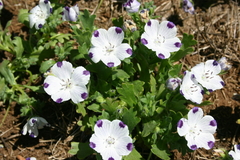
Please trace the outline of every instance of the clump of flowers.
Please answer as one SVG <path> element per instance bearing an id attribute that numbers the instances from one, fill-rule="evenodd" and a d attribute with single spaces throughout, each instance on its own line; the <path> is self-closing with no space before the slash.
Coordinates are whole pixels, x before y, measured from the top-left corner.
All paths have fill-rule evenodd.
<path id="1" fill-rule="evenodd" d="M 85 69 L 84 67 L 80 66 L 76 68 L 73 68 L 72 64 L 66 61 L 61 61 L 63 62 L 58 62 L 51 67 L 50 71 L 50 75 L 48 75 L 44 81 L 43 87 L 47 94 L 51 95 L 51 97 L 56 103 L 60 103 L 66 101 L 70 99 L 75 103 L 78 103 L 85 100 L 88 96 L 88 92 L 86 86 L 88 84 L 90 77 L 90 72 Z"/>
<path id="2" fill-rule="evenodd" d="M 177 29 L 174 23 L 167 21 L 162 21 L 159 25 L 159 21 L 158 20 L 150 19 L 146 24 L 144 28 L 145 32 L 141 35 L 141 40 L 142 44 L 153 51 L 155 51 L 158 58 L 162 59 L 166 59 L 170 57 L 170 52 L 174 52 L 179 50 L 181 46 L 181 42 L 179 38 L 176 37 L 177 31 Z"/>
<path id="3" fill-rule="evenodd" d="M 92 46 L 90 50 L 89 51 L 89 55 L 93 62 L 97 63 L 101 60 L 106 66 L 110 67 L 114 67 L 120 65 L 121 61 L 119 60 L 122 60 L 131 56 L 132 54 L 132 49 L 130 45 L 126 43 L 122 43 L 122 42 L 124 38 L 124 33 L 122 29 L 118 27 L 112 27 L 107 30 L 103 29 L 99 29 L 95 31 L 94 32 L 91 39 Z"/>
<path id="4" fill-rule="evenodd" d="M 125 7 L 127 12 L 131 13 L 138 12 L 139 9 L 141 4 L 136 0 L 128 0 L 127 2 L 123 4 L 123 7 Z"/>
<path id="5" fill-rule="evenodd" d="M 35 24 L 35 28 L 38 29 L 42 28 L 45 23 L 47 18 L 49 17 L 52 12 L 52 9 L 51 4 L 49 0 L 40 0 L 38 5 L 31 9 L 33 10 L 30 11 L 29 20 L 31 29 Z"/>
<path id="6" fill-rule="evenodd" d="M 234 152 L 232 149 L 229 153 L 229 154 L 233 159 L 234 160 L 239 160 L 240 158 L 240 144 L 236 144 L 238 145 L 234 145 Z"/>
<path id="7" fill-rule="evenodd" d="M 64 7 L 63 14 L 63 18 L 62 16 L 63 21 L 72 21 L 76 22 L 78 18 L 79 12 L 79 8 L 77 4 L 71 7 L 67 7 L 69 6 Z"/>
<path id="8" fill-rule="evenodd" d="M 168 89 L 173 90 L 175 90 L 179 85 L 180 87 L 180 85 L 182 81 L 179 77 L 175 77 L 177 78 L 169 78 L 166 83 Z"/>
<path id="9" fill-rule="evenodd" d="M 100 120 L 98 120 L 94 127 L 94 129 L 95 133 L 91 136 L 90 141 L 90 147 L 102 155 L 103 160 L 121 160 L 122 156 L 129 155 L 133 148 L 132 138 L 129 135 L 129 133 L 128 126 L 121 121 L 119 120 L 113 120 L 112 122 L 108 120 L 104 119 Z"/>
<path id="10" fill-rule="evenodd" d="M 184 136 L 187 141 L 187 145 L 191 150 L 195 150 L 201 147 L 206 148 L 204 149 L 209 149 L 213 148 L 215 141 L 213 134 L 216 132 L 217 124 L 216 120 L 211 116 L 207 115 L 203 117 L 203 113 L 202 109 L 198 107 L 193 107 L 188 113 L 188 119 L 185 118 L 181 118 L 178 122 L 177 127 L 177 131 L 180 136 Z"/>
<path id="11" fill-rule="evenodd" d="M 194 14 L 195 12 L 193 4 L 188 0 L 183 0 L 182 5 L 184 11 L 191 14 Z"/>
<path id="12" fill-rule="evenodd" d="M 47 121 L 44 118 L 40 117 L 32 117 L 32 118 L 28 120 L 26 124 L 24 125 L 22 133 L 24 135 L 26 135 L 28 131 L 30 137 L 36 138 L 38 135 L 38 129 L 42 129 L 44 126 L 48 126 L 49 125 Z"/>

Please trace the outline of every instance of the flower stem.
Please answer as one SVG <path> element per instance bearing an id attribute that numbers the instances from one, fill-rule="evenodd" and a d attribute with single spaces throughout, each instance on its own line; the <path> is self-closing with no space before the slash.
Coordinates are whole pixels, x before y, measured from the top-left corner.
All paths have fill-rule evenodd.
<path id="1" fill-rule="evenodd" d="M 5 120 L 8 114 L 10 108 L 10 104 L 9 104 L 5 114 L 1 122 L 0 127 L 0 129 Z"/>

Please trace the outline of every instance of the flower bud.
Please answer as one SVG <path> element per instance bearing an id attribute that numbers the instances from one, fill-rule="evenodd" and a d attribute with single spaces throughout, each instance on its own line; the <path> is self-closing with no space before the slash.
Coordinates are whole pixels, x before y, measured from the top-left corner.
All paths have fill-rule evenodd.
<path id="1" fill-rule="evenodd" d="M 166 84 L 168 89 L 173 90 L 174 90 L 181 84 L 182 80 L 181 79 L 177 77 L 178 78 L 172 78 L 168 79 Z"/>

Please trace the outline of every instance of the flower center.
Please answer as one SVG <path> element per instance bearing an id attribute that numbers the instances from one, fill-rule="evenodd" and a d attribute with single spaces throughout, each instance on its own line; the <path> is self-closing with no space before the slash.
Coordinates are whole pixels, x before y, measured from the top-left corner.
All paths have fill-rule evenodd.
<path id="1" fill-rule="evenodd" d="M 156 39 L 154 41 L 155 45 L 161 46 L 160 45 L 165 42 L 165 37 L 161 35 L 158 35 Z"/>
<path id="2" fill-rule="evenodd" d="M 199 135 L 202 131 L 203 130 L 201 130 L 195 125 L 191 127 L 190 126 L 189 132 L 191 135 L 191 137 L 192 135 L 195 140 L 195 137 Z"/>
<path id="3" fill-rule="evenodd" d="M 209 80 L 212 79 L 214 77 L 213 74 L 213 72 L 209 70 L 208 70 L 202 75 L 202 79 L 207 82 L 211 81 Z"/>
<path id="4" fill-rule="evenodd" d="M 114 50 L 115 46 L 110 43 L 109 42 L 109 46 L 105 46 L 105 53 L 104 51 L 105 54 L 103 55 L 107 56 L 111 55 Z"/>
<path id="5" fill-rule="evenodd" d="M 192 84 L 189 89 L 188 88 L 186 92 L 191 95 L 193 95 L 193 93 L 198 91 L 198 86 L 194 84 Z"/>
<path id="6" fill-rule="evenodd" d="M 106 144 L 105 148 L 109 148 L 113 146 L 111 145 L 114 145 L 116 140 L 114 140 L 116 139 L 110 136 L 105 140 Z"/>
<path id="7" fill-rule="evenodd" d="M 70 89 L 72 86 L 72 81 L 71 83 L 70 79 L 64 80 L 63 78 L 62 81 L 64 83 L 60 84 L 62 85 L 62 90 Z"/>
<path id="8" fill-rule="evenodd" d="M 47 16 L 46 15 L 42 10 L 37 10 L 39 11 L 35 12 L 36 16 L 40 18 L 41 19 L 46 19 Z"/>

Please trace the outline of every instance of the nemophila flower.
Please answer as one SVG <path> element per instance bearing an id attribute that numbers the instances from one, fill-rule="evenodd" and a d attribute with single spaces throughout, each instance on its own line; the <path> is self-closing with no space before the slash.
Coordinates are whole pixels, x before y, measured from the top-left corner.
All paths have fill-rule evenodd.
<path id="1" fill-rule="evenodd" d="M 29 157 L 27 158 L 25 159 L 27 160 L 38 160 L 34 157 Z"/>
<path id="2" fill-rule="evenodd" d="M 203 117 L 203 112 L 201 108 L 197 107 L 192 108 L 188 113 L 188 119 L 182 118 L 178 121 L 177 127 L 177 131 L 180 136 L 184 136 L 187 141 L 187 145 L 191 150 L 195 150 L 202 147 L 206 149 L 210 149 L 213 148 L 215 141 L 213 134 L 216 132 L 217 124 L 216 120 L 211 116 L 207 115 Z"/>
<path id="3" fill-rule="evenodd" d="M 131 13 L 138 12 L 139 9 L 141 4 L 136 0 L 128 0 L 127 2 L 123 4 L 123 7 L 125 7 L 127 12 Z"/>
<path id="4" fill-rule="evenodd" d="M 90 141 L 90 147 L 102 155 L 103 160 L 121 160 L 123 155 L 124 156 L 130 154 L 133 148 L 132 138 L 129 135 L 129 133 L 128 126 L 123 123 L 122 121 L 118 120 L 113 120 L 112 122 L 108 120 L 102 119 L 103 120 L 98 120 L 94 128 L 95 133 L 91 136 Z"/>
<path id="5" fill-rule="evenodd" d="M 171 90 L 175 90 L 179 85 L 180 87 L 180 85 L 182 81 L 181 79 L 177 77 L 178 78 L 169 78 L 166 83 L 167 88 Z"/>
<path id="6" fill-rule="evenodd" d="M 22 133 L 24 135 L 26 135 L 28 131 L 30 137 L 36 138 L 38 135 L 38 129 L 42 129 L 44 126 L 48 126 L 49 125 L 47 121 L 44 118 L 40 117 L 32 117 L 32 118 L 28 120 L 26 124 L 24 125 Z"/>
<path id="7" fill-rule="evenodd" d="M 212 91 L 223 88 L 224 84 L 225 86 L 224 82 L 220 76 L 218 75 L 221 71 L 221 67 L 217 61 L 213 60 L 208 60 L 204 63 L 205 62 L 198 64 L 191 69 L 191 71 L 194 75 L 197 81 L 204 87 L 210 91 Z"/>
<path id="8" fill-rule="evenodd" d="M 194 14 L 195 12 L 193 4 L 188 0 L 183 0 L 182 7 L 183 5 L 183 9 L 186 13 L 187 12 L 191 14 Z"/>
<path id="9" fill-rule="evenodd" d="M 31 9 L 33 10 L 30 11 L 29 20 L 31 29 L 35 24 L 35 28 L 38 29 L 42 28 L 45 23 L 47 18 L 49 17 L 52 12 L 52 9 L 51 4 L 49 0 L 40 0 L 38 5 Z"/>
<path id="10" fill-rule="evenodd" d="M 234 160 L 240 160 L 240 144 L 236 144 L 238 145 L 234 145 L 234 152 L 232 149 L 229 153 L 229 154 L 233 159 Z"/>
<path id="11" fill-rule="evenodd" d="M 155 51 L 158 58 L 165 59 L 170 57 L 170 52 L 174 52 L 179 50 L 181 46 L 181 42 L 179 38 L 176 37 L 177 31 L 177 29 L 174 23 L 168 21 L 164 21 L 159 24 L 159 22 L 158 20 L 150 19 L 146 24 L 144 28 L 145 32 L 141 35 L 141 41 L 145 46 L 153 51 Z"/>
<path id="12" fill-rule="evenodd" d="M 131 20 L 125 20 L 123 24 L 123 28 L 126 32 L 126 30 L 131 30 L 129 31 L 133 32 L 137 30 L 137 26 L 136 26 L 135 22 L 134 22 Z"/>
<path id="13" fill-rule="evenodd" d="M 2 0 L 0 0 L 0 10 L 4 9 L 3 8 L 3 4 Z"/>
<path id="14" fill-rule="evenodd" d="M 132 55 L 132 49 L 129 44 L 125 43 L 122 43 L 122 42 L 124 38 L 124 33 L 122 29 L 118 27 L 112 27 L 107 30 L 103 29 L 99 29 L 95 31 L 94 32 L 91 39 L 92 46 L 90 50 L 89 51 L 89 55 L 93 62 L 97 63 L 101 60 L 103 63 L 109 67 L 114 67 L 120 65 L 121 61 L 119 60 L 122 60 Z"/>
<path id="15" fill-rule="evenodd" d="M 188 71 L 185 71 L 185 76 L 183 78 L 182 83 L 180 87 L 180 92 L 187 100 L 191 100 L 193 102 L 200 104 L 202 102 L 204 91 L 203 89 L 196 81 L 194 74 Z"/>
<path id="16" fill-rule="evenodd" d="M 64 7 L 63 16 L 63 18 L 62 16 L 63 21 L 72 21 L 76 22 L 78 18 L 79 12 L 79 8 L 77 4 L 76 5 L 72 7 L 67 7 L 69 6 Z"/>
<path id="17" fill-rule="evenodd" d="M 218 62 L 220 65 L 222 71 L 226 71 L 230 70 L 232 66 L 228 63 L 228 61 L 226 57 L 222 57 L 219 61 L 218 59 Z"/>
<path id="18" fill-rule="evenodd" d="M 90 77 L 90 72 L 85 69 L 84 67 L 80 66 L 76 68 L 73 68 L 72 64 L 66 61 L 61 61 L 63 62 L 58 62 L 52 66 L 52 67 L 50 71 L 51 74 L 47 76 L 45 80 L 44 81 L 43 87 L 47 94 L 51 95 L 51 97 L 55 102 L 60 103 L 67 100 L 71 99 L 74 103 L 78 103 L 85 100 L 88 96 L 88 92 L 86 86 L 86 84 L 88 84 Z"/>
<path id="19" fill-rule="evenodd" d="M 142 21 L 149 21 L 150 18 L 149 13 L 149 9 L 143 9 L 139 11 L 139 15 L 140 15 Z"/>

